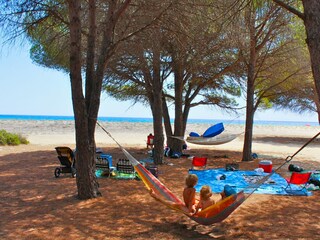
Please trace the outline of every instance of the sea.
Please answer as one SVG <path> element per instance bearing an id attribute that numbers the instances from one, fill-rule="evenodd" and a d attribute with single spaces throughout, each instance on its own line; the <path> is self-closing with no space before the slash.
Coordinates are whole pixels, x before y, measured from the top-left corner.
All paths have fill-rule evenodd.
<path id="1" fill-rule="evenodd" d="M 75 117 L 71 116 L 63 116 L 41 115 L 0 115 L 0 120 L 10 120 L 33 121 L 73 121 Z M 256 125 L 261 125 L 282 126 L 319 126 L 319 122 L 293 121 L 273 121 L 255 120 L 254 123 Z M 152 118 L 147 118 L 125 117 L 98 117 L 98 121 L 105 122 L 122 122 L 143 123 L 152 123 Z M 244 125 L 246 120 L 232 119 L 234 120 L 226 119 L 189 119 L 188 122 L 190 124 L 215 124 L 221 122 L 225 124 L 235 124 Z"/>

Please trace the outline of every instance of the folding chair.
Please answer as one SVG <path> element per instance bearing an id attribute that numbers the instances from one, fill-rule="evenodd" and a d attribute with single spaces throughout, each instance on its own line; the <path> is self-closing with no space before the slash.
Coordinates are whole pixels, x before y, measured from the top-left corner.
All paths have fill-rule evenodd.
<path id="1" fill-rule="evenodd" d="M 104 176 L 108 176 L 108 178 L 111 174 L 113 169 L 112 170 L 112 165 L 111 160 L 112 162 L 112 157 L 109 155 L 103 154 L 99 154 L 101 155 L 97 155 L 95 160 L 96 168 L 97 170 L 101 170 L 102 171 Z"/>
<path id="2" fill-rule="evenodd" d="M 192 169 L 196 168 L 194 167 L 199 168 L 206 169 L 207 162 L 207 158 L 205 157 L 193 157 L 192 162 Z"/>
<path id="3" fill-rule="evenodd" d="M 290 178 L 291 179 L 286 179 L 286 180 L 288 184 L 285 189 L 285 191 L 290 192 L 301 192 L 305 191 L 305 195 L 307 195 L 306 190 L 306 185 L 308 182 L 312 173 L 313 172 L 303 172 L 305 173 L 297 172 L 293 172 Z M 298 185 L 302 185 L 302 188 L 299 190 L 293 190 L 291 186 L 291 184 Z"/>
<path id="4" fill-rule="evenodd" d="M 116 165 L 116 178 L 119 179 L 135 179 L 136 177 L 136 173 L 134 167 L 128 159 L 119 159 Z"/>

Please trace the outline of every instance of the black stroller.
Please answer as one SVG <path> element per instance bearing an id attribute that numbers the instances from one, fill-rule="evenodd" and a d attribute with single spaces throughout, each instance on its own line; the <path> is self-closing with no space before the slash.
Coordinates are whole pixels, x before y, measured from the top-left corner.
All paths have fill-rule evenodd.
<path id="1" fill-rule="evenodd" d="M 73 151 L 68 147 L 55 147 L 56 151 L 58 154 L 58 158 L 61 164 L 60 166 L 55 169 L 54 174 L 57 179 L 59 177 L 61 173 L 71 173 L 71 177 L 75 177 L 76 173 L 75 162 L 75 157 Z"/>

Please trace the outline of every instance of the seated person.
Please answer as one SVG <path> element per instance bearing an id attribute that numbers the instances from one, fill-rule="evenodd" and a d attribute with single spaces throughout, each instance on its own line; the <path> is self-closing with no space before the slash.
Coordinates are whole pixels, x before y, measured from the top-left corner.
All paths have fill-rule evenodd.
<path id="1" fill-rule="evenodd" d="M 151 147 L 152 150 L 154 143 L 154 137 L 152 133 L 150 133 L 147 137 L 147 148 Z"/>
<path id="2" fill-rule="evenodd" d="M 202 187 L 200 191 L 200 199 L 196 207 L 196 214 L 199 211 L 203 210 L 212 205 L 216 203 L 215 202 L 212 198 L 211 200 L 212 192 L 210 186 L 205 185 L 205 186 Z"/>
<path id="3" fill-rule="evenodd" d="M 195 213 L 196 209 L 195 210 L 196 199 L 195 195 L 196 191 L 195 188 L 194 188 L 198 181 L 198 176 L 194 174 L 190 174 L 186 177 L 185 182 L 186 186 L 184 189 L 183 193 L 184 205 L 180 204 L 170 201 L 163 199 L 159 196 L 151 189 L 150 188 L 150 192 L 149 192 L 152 197 L 168 206 L 181 210 L 188 215 L 191 215 Z"/>
<path id="4" fill-rule="evenodd" d="M 221 200 L 232 195 L 236 194 L 236 192 L 231 186 L 226 184 L 224 187 L 224 189 L 220 194 L 221 196 Z"/>

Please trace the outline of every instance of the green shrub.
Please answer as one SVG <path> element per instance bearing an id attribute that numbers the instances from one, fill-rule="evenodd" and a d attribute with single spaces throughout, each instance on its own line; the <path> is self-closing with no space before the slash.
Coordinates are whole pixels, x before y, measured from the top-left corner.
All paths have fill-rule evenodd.
<path id="1" fill-rule="evenodd" d="M 6 131 L 4 130 L 0 130 L 0 145 L 6 145 L 7 144 Z"/>
<path id="2" fill-rule="evenodd" d="M 29 144 L 29 141 L 24 137 L 20 135 L 19 134 L 20 144 Z"/>
<path id="3" fill-rule="evenodd" d="M 12 145 L 27 144 L 29 143 L 26 138 L 23 137 L 17 134 L 9 133 L 8 132 L 4 130 L 0 130 L 0 145 Z"/>
<path id="4" fill-rule="evenodd" d="M 7 137 L 7 145 L 19 145 L 20 143 L 19 136 L 15 134 L 8 134 Z"/>

